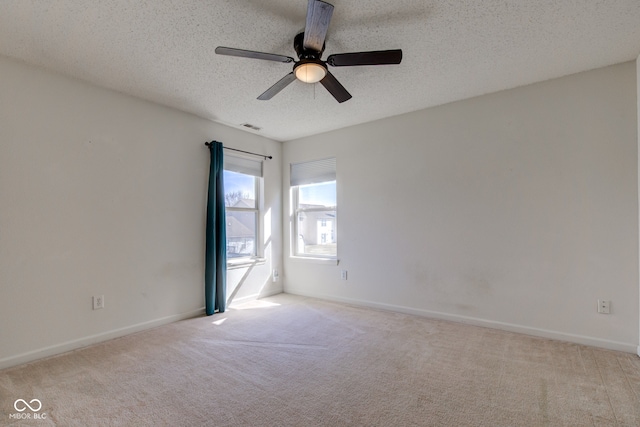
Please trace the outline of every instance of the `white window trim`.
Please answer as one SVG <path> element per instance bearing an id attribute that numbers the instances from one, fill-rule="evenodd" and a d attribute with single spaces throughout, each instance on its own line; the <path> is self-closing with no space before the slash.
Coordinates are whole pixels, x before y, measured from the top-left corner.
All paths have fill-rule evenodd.
<path id="1" fill-rule="evenodd" d="M 339 258 L 336 257 L 332 258 L 319 258 L 311 256 L 305 256 L 291 255 L 290 258 L 293 261 L 298 262 L 302 262 L 318 264 L 331 265 L 339 265 Z"/>
<path id="2" fill-rule="evenodd" d="M 258 257 L 245 257 L 243 258 L 234 258 L 230 260 L 227 260 L 227 270 L 230 270 L 255 266 L 262 265 L 266 264 L 266 258 Z"/>

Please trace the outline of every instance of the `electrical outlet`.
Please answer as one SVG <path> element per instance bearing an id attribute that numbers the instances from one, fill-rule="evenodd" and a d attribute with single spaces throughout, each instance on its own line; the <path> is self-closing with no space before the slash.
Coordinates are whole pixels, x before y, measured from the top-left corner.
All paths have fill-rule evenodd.
<path id="1" fill-rule="evenodd" d="M 347 280 L 347 270 L 341 270 L 341 279 L 343 280 Z"/>
<path id="2" fill-rule="evenodd" d="M 272 281 L 274 282 L 278 282 L 279 280 L 279 272 L 277 268 L 273 270 Z"/>
<path id="3" fill-rule="evenodd" d="M 605 314 L 610 314 L 610 301 L 608 300 L 598 300 L 598 313 Z"/>
<path id="4" fill-rule="evenodd" d="M 104 295 L 93 296 L 93 309 L 95 310 L 104 308 Z"/>

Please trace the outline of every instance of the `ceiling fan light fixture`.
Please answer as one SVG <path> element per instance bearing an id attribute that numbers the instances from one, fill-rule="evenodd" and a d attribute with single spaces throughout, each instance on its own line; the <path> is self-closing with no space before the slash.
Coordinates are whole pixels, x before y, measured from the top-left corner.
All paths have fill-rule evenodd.
<path id="1" fill-rule="evenodd" d="M 325 77 L 327 73 L 327 69 L 320 64 L 312 62 L 306 62 L 298 65 L 295 69 L 295 75 L 297 79 L 305 83 L 316 83 L 320 81 Z"/>

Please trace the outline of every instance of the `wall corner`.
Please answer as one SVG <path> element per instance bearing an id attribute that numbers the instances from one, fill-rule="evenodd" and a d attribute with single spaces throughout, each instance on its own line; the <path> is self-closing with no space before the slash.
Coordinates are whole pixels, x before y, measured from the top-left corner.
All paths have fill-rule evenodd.
<path id="1" fill-rule="evenodd" d="M 638 186 L 639 220 L 640 225 L 640 54 L 636 60 L 636 91 L 637 115 L 637 119 L 638 157 L 637 167 L 638 171 Z M 638 284 L 639 290 L 639 313 L 638 318 L 639 334 L 638 341 L 640 344 L 640 279 Z M 638 345 L 637 352 L 638 356 L 640 356 L 640 345 Z M 639 233 L 639 254 L 640 252 L 640 231 Z"/>

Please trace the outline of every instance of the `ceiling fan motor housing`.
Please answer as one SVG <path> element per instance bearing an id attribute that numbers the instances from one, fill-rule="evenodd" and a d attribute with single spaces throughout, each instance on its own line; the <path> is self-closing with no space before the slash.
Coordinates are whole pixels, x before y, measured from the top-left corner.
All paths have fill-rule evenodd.
<path id="1" fill-rule="evenodd" d="M 296 52 L 299 59 L 302 60 L 309 59 L 320 60 L 322 54 L 325 48 L 325 44 L 323 43 L 322 49 L 320 52 L 310 49 L 305 49 L 303 45 L 304 37 L 304 32 L 303 32 L 296 35 L 294 39 L 294 49 Z"/>

